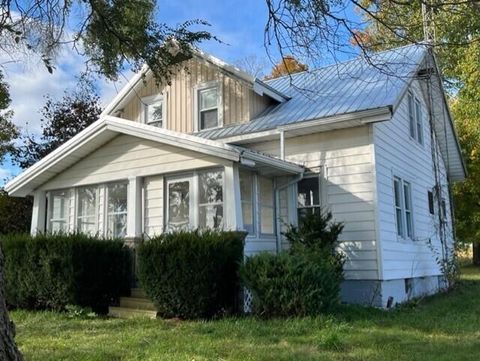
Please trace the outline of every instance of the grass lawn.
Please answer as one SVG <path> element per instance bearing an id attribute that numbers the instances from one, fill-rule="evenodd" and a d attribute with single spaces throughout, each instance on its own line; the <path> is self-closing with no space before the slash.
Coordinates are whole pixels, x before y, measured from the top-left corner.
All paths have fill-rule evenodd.
<path id="1" fill-rule="evenodd" d="M 312 318 L 264 321 L 249 317 L 208 322 L 190 322 L 140 319 L 132 320 L 106 319 L 102 318 L 86 319 L 70 318 L 66 315 L 56 313 L 15 311 L 11 315 L 17 326 L 17 341 L 27 360 L 182 360 L 186 361 L 215 360 L 419 360 L 480 360 L 480 269 L 468 267 L 463 270 L 462 281 L 453 292 L 427 299 L 416 305 L 406 306 L 390 312 L 356 307 L 346 307 L 334 315 Z"/>

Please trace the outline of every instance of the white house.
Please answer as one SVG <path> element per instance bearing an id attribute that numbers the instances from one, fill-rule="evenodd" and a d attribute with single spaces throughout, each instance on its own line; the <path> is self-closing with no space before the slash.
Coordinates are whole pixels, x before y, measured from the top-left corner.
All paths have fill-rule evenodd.
<path id="1" fill-rule="evenodd" d="M 300 213 L 330 209 L 336 220 L 345 223 L 340 246 L 347 258 L 342 296 L 345 301 L 386 306 L 388 301 L 401 302 L 413 297 L 435 292 L 444 284 L 439 262 L 452 253 L 453 233 L 450 184 L 465 179 L 465 168 L 434 58 L 424 46 L 412 45 L 372 55 L 369 61 L 361 58 L 268 81 L 261 81 L 209 55 L 199 52 L 179 68 L 170 85 L 157 86 L 148 68 L 133 77 L 108 106 L 95 123 L 8 183 L 5 189 L 13 196 L 34 195 L 32 233 L 48 231 L 82 231 L 123 237 L 131 243 L 172 229 L 204 227 L 247 230 L 245 254 L 251 255 L 261 251 L 278 251 L 286 247 L 280 233 L 287 223 L 297 224 Z"/>

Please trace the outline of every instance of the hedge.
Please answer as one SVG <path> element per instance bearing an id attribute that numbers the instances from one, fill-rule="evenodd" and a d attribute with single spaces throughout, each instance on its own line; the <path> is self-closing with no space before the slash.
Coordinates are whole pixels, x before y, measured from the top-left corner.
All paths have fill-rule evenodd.
<path id="1" fill-rule="evenodd" d="M 26 234 L 1 236 L 0 241 L 5 257 L 5 277 L 7 302 L 10 307 L 14 307 L 30 309 L 42 309 L 63 310 L 69 304 L 92 308 L 96 312 L 105 313 L 112 302 L 116 302 L 119 296 L 128 292 L 131 284 L 131 274 L 132 270 L 130 250 L 119 240 L 112 240 L 100 239 L 80 234 L 64 234 L 30 236 Z"/>
<path id="2" fill-rule="evenodd" d="M 138 275 L 140 283 L 149 297 L 154 301 L 161 316 L 169 318 L 176 317 L 184 319 L 205 318 L 210 318 L 220 314 L 233 312 L 238 305 L 239 285 L 239 268 L 243 255 L 243 245 L 245 234 L 236 232 L 202 231 L 168 233 L 144 242 L 138 249 Z"/>

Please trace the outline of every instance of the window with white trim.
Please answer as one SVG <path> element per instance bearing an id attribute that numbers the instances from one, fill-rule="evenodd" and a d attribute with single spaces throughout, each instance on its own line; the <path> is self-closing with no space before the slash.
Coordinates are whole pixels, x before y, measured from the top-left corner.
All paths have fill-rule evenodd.
<path id="1" fill-rule="evenodd" d="M 49 200 L 49 210 L 50 216 L 48 228 L 50 232 L 68 232 L 68 225 L 69 193 L 67 190 L 51 191 L 50 193 Z"/>
<path id="2" fill-rule="evenodd" d="M 251 235 L 255 233 L 254 201 L 255 200 L 254 193 L 254 175 L 252 172 L 244 171 L 239 171 L 240 183 L 240 188 L 242 211 L 244 229 Z"/>
<path id="3" fill-rule="evenodd" d="M 164 126 L 165 110 L 164 99 L 162 95 L 153 96 L 142 98 L 143 108 L 144 123 L 150 125 L 161 128 Z"/>
<path id="4" fill-rule="evenodd" d="M 224 182 L 223 177 L 223 171 L 207 171 L 198 173 L 198 180 L 199 182 L 198 187 L 199 191 L 198 210 L 198 224 L 199 228 L 221 229 L 223 226 L 223 186 Z"/>
<path id="5" fill-rule="evenodd" d="M 314 176 L 303 178 L 297 185 L 297 209 L 298 219 L 299 225 L 305 217 L 310 214 L 315 214 L 319 213 L 321 209 L 320 198 L 320 182 L 319 175 L 314 175 Z"/>
<path id="6" fill-rule="evenodd" d="M 127 203 L 128 185 L 125 183 L 113 183 L 107 185 L 106 189 L 107 193 L 107 208 L 106 221 L 107 237 L 122 238 L 126 236 L 127 228 Z"/>
<path id="7" fill-rule="evenodd" d="M 76 223 L 77 231 L 82 233 L 93 234 L 97 233 L 98 229 L 97 227 L 98 195 L 98 186 L 89 186 L 87 187 L 82 187 L 77 189 L 77 210 Z"/>
<path id="8" fill-rule="evenodd" d="M 219 117 L 219 89 L 218 85 L 209 87 L 203 88 L 198 89 L 198 129 L 201 130 L 212 128 L 220 126 Z"/>
<path id="9" fill-rule="evenodd" d="M 410 183 L 398 177 L 394 177 L 394 199 L 395 213 L 397 232 L 398 235 L 404 238 L 414 239 L 414 224 L 412 202 L 412 192 Z"/>
<path id="10" fill-rule="evenodd" d="M 275 220 L 274 197 L 274 189 L 273 180 L 269 178 L 258 176 L 259 201 L 260 219 L 260 234 L 270 235 L 275 233 Z"/>
<path id="11" fill-rule="evenodd" d="M 410 91 L 408 94 L 408 107 L 409 125 L 409 129 L 410 137 L 416 140 L 418 143 L 423 145 L 423 120 L 422 107 L 420 102 Z"/>

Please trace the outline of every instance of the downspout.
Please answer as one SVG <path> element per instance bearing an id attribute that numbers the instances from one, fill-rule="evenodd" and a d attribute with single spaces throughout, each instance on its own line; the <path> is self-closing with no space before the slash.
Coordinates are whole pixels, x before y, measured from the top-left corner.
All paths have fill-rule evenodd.
<path id="1" fill-rule="evenodd" d="M 286 184 L 279 186 L 275 183 L 274 193 L 275 197 L 275 203 L 276 225 L 276 251 L 278 254 L 281 250 L 281 246 L 282 238 L 280 230 L 281 228 L 279 213 L 280 213 L 279 205 L 280 201 L 280 191 L 291 186 L 292 185 L 297 183 L 302 180 L 304 176 L 304 171 L 299 176 Z M 280 134 L 280 159 L 285 160 L 285 131 L 281 129 Z"/>

